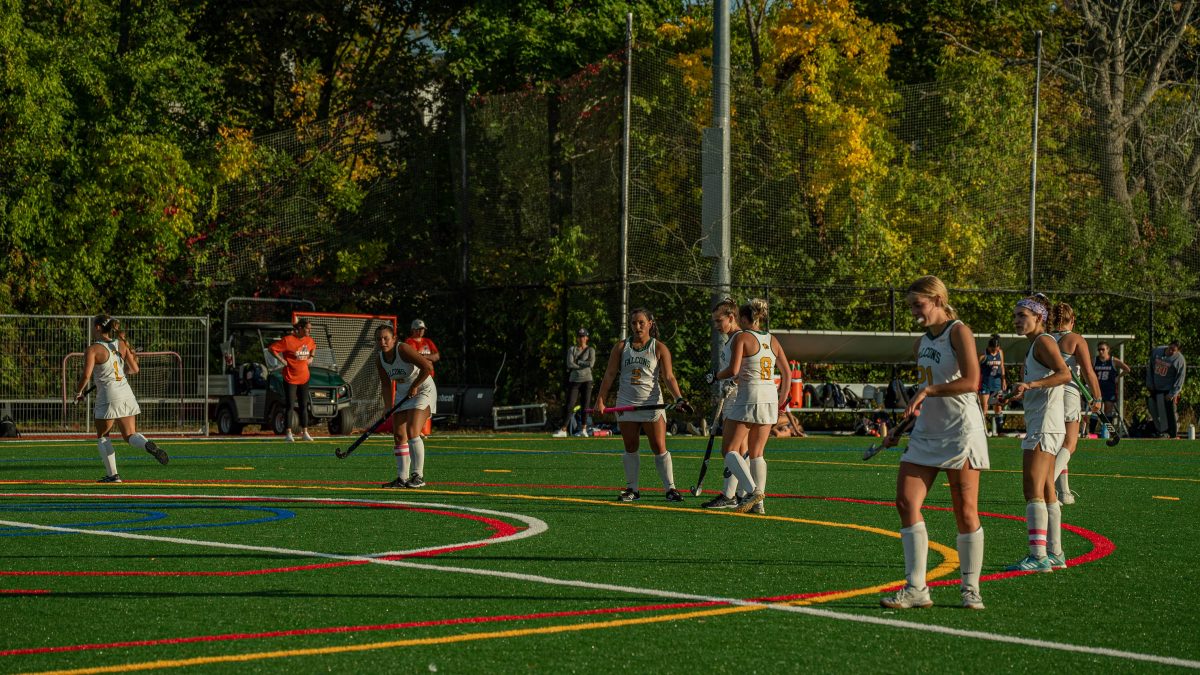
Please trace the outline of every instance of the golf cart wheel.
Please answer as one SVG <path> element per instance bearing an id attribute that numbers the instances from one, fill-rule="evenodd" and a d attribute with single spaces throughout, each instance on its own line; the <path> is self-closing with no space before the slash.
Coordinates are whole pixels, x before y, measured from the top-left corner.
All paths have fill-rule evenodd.
<path id="1" fill-rule="evenodd" d="M 329 419 L 328 424 L 328 428 L 331 435 L 347 435 L 351 433 L 354 427 L 354 418 L 350 407 L 348 406 L 338 411 L 337 415 Z"/>
<path id="2" fill-rule="evenodd" d="M 218 433 L 224 435 L 237 435 L 242 433 L 243 425 L 238 422 L 237 414 L 232 405 L 226 404 L 220 407 L 217 413 L 216 422 Z"/>

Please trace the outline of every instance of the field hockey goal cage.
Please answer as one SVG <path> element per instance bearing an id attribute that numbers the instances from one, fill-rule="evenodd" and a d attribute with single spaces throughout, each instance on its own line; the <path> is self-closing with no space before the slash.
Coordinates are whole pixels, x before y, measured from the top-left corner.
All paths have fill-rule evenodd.
<path id="1" fill-rule="evenodd" d="M 10 415 L 23 435 L 87 435 L 93 432 L 94 391 L 76 405 L 74 391 L 83 368 L 85 350 L 92 344 L 91 331 L 93 317 L 73 315 L 0 315 L 0 416 Z M 138 429 L 149 433 L 166 434 L 206 435 L 208 431 L 207 415 L 209 318 L 203 317 L 117 316 L 128 342 L 138 352 L 139 372 L 127 378 L 142 410 L 136 421 Z"/>
<path id="2" fill-rule="evenodd" d="M 307 318 L 310 323 L 310 335 L 318 346 L 311 365 L 327 368 L 339 373 L 350 386 L 352 399 L 351 410 L 356 426 L 363 427 L 378 419 L 386 411 L 381 394 L 379 379 L 374 361 L 377 352 L 375 331 L 385 325 L 397 331 L 397 317 L 393 315 L 375 315 L 297 311 L 291 316 L 293 324 L 301 318 Z M 398 341 L 404 337 L 397 334 Z"/>

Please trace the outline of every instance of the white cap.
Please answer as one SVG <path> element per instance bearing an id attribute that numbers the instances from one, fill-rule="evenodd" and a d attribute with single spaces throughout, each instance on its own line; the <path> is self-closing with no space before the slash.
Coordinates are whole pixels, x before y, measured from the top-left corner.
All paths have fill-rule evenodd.
<path id="1" fill-rule="evenodd" d="M 420 319 L 415 319 L 412 323 L 410 329 L 412 330 L 425 329 L 426 327 L 425 323 Z"/>

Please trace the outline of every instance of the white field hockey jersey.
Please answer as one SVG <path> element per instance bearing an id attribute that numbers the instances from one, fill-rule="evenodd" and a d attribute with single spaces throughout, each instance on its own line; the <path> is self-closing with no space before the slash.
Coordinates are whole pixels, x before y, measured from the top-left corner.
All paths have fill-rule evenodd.
<path id="1" fill-rule="evenodd" d="M 1062 385 L 1049 388 L 1028 389 L 1024 395 L 1024 413 L 1027 434 L 1042 433 L 1065 433 L 1065 422 L 1063 398 L 1063 387 Z M 1044 333 L 1032 340 L 1024 364 L 1024 381 L 1028 383 L 1046 377 L 1053 371 L 1035 358 L 1035 348 L 1037 340 L 1054 336 Z"/>
<path id="2" fill-rule="evenodd" d="M 119 341 L 115 340 L 110 341 L 99 340 L 95 342 L 105 347 L 109 355 L 105 362 L 95 364 L 92 375 L 96 390 L 97 401 L 110 403 L 125 400 L 131 400 L 135 398 L 127 379 L 124 360 L 119 353 Z"/>
<path id="3" fill-rule="evenodd" d="M 758 345 L 757 351 L 743 356 L 737 380 L 738 386 L 738 402 L 750 405 L 766 403 L 778 404 L 778 389 L 774 381 L 775 356 L 772 350 L 772 340 L 770 332 L 747 330 L 743 332 L 753 337 Z"/>
<path id="4" fill-rule="evenodd" d="M 1067 354 L 1060 349 L 1060 353 L 1063 357 L 1065 362 L 1073 377 L 1073 381 L 1065 385 L 1071 387 L 1078 389 L 1074 382 L 1081 380 L 1081 368 L 1074 354 Z M 1063 338 L 1071 333 L 1071 331 L 1064 331 L 1052 333 L 1056 343 L 1060 343 Z"/>
<path id="5" fill-rule="evenodd" d="M 409 363 L 402 358 L 397 347 L 391 351 L 392 362 L 387 361 L 385 352 L 379 351 L 379 361 L 385 373 L 395 384 L 395 392 L 394 401 L 398 401 L 408 394 L 413 380 L 420 372 L 418 367 L 414 364 Z M 414 397 L 434 386 L 432 375 L 421 383 L 420 392 L 414 393 Z"/>
<path id="6" fill-rule="evenodd" d="M 633 347 L 632 340 L 627 339 L 621 354 L 620 372 L 616 406 L 658 404 L 663 402 L 659 379 L 659 362 L 656 351 L 657 341 L 651 337 L 641 349 Z"/>
<path id="7" fill-rule="evenodd" d="M 926 397 L 922 405 L 911 435 L 932 439 L 943 439 L 953 437 L 966 438 L 975 433 L 981 433 L 986 429 L 976 393 L 972 391 L 954 396 Z M 948 383 L 962 377 L 951 339 L 954 326 L 961 322 L 954 320 L 949 322 L 939 335 L 933 337 L 927 330 L 920 340 L 917 356 L 918 390 L 922 390 L 931 385 Z"/>

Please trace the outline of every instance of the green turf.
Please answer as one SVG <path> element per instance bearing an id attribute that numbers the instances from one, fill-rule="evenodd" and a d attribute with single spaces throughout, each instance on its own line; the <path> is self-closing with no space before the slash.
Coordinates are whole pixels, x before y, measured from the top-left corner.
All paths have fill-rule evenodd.
<path id="1" fill-rule="evenodd" d="M 0 447 L 0 520 L 98 530 L 147 527 L 134 534 L 344 555 L 410 550 L 479 540 L 493 534 L 488 524 L 433 505 L 434 513 L 343 504 L 279 501 L 289 497 L 406 501 L 493 510 L 543 520 L 549 529 L 537 536 L 408 560 L 423 564 L 631 587 L 644 592 L 371 564 L 257 574 L 253 571 L 336 563 L 309 556 L 87 534 L 31 534 L 28 529 L 0 527 L 0 591 L 49 591 L 43 594 L 1 593 L 0 651 L 103 644 L 103 649 L 0 655 L 0 672 L 186 664 L 205 672 L 583 672 L 646 671 L 786 672 L 856 668 L 879 672 L 1109 669 L 1118 672 L 1173 669 L 1120 656 L 1073 652 L 767 609 L 734 612 L 729 605 L 658 608 L 687 601 L 662 597 L 669 592 L 724 598 L 760 598 L 867 588 L 902 579 L 903 565 L 893 498 L 898 452 L 860 462 L 864 438 L 828 437 L 772 441 L 766 518 L 701 511 L 694 497 L 679 505 L 666 503 L 649 452 L 642 455 L 642 501 L 632 506 L 613 502 L 623 482 L 618 440 L 445 434 L 427 441 L 426 489 L 401 491 L 377 488 L 395 475 L 389 446 L 374 440 L 342 462 L 331 456 L 335 441 L 293 444 L 263 440 L 163 441 L 173 460 L 165 467 L 119 443 L 122 485 L 96 485 L 102 471 L 92 442 L 5 442 Z M 855 594 L 809 605 L 838 613 L 1196 661 L 1200 660 L 1200 593 L 1191 582 L 1200 495 L 1200 444 L 1127 440 L 1115 448 L 1085 441 L 1070 468 L 1079 503 L 1064 508 L 1064 522 L 1112 540 L 1113 554 L 1062 572 L 987 581 L 982 589 L 987 611 L 961 610 L 955 585 L 934 588 L 935 609 L 894 612 L 878 608 L 878 592 Z M 992 439 L 992 470 L 982 478 L 980 511 L 1024 518 L 1017 440 Z M 1024 522 L 987 516 L 984 575 L 996 573 L 1026 553 Z M 677 484 L 683 491 L 695 481 L 704 439 L 671 438 Z M 926 515 L 931 540 L 954 549 L 953 515 L 931 509 Z M 105 499 L 99 495 L 253 495 L 271 498 L 261 502 L 169 498 Z M 1093 546 L 1080 535 L 1064 533 L 1068 558 L 1086 555 Z M 927 505 L 946 508 L 950 495 L 939 479 Z M 155 576 L 62 576 L 63 572 L 142 572 Z M 277 637 L 247 634 L 359 627 Z M 720 486 L 719 458 L 711 466 L 706 488 Z M 526 524 L 509 514 L 494 518 L 519 529 Z M 243 638 L 197 641 L 188 638 L 233 635 Z M 118 646 L 114 642 L 157 641 L 156 645 Z M 238 572 L 238 576 L 199 575 L 195 572 Z M 931 550 L 931 570 L 944 559 Z"/>

